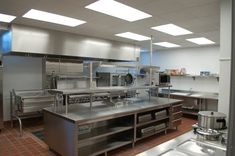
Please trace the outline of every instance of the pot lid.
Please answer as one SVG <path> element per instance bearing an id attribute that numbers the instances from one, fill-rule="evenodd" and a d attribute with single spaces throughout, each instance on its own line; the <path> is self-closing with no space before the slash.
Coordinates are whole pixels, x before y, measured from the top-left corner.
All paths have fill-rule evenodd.
<path id="1" fill-rule="evenodd" d="M 199 114 L 198 115 L 210 117 L 217 117 L 226 118 L 226 114 L 218 112 L 212 111 L 201 111 L 197 113 Z"/>

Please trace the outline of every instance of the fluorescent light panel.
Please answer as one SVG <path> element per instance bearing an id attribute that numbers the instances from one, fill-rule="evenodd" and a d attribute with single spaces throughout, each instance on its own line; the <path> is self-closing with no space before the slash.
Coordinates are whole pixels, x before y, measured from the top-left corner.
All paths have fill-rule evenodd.
<path id="1" fill-rule="evenodd" d="M 123 4 L 119 2 L 112 0 L 99 0 L 91 4 L 86 6 L 85 8 L 102 13 L 119 18 L 127 21 L 131 22 L 147 18 L 152 17 L 152 15 L 146 13 L 131 7 Z"/>
<path id="2" fill-rule="evenodd" d="M 27 12 L 27 13 L 23 15 L 23 17 L 36 20 L 47 22 L 63 25 L 73 27 L 75 27 L 82 24 L 87 23 L 84 21 L 73 18 L 68 17 L 60 15 L 47 12 L 33 9 L 31 9 L 31 10 Z"/>
<path id="3" fill-rule="evenodd" d="M 195 38 L 185 39 L 188 41 L 195 43 L 199 45 L 206 45 L 210 44 L 214 44 L 216 43 L 204 37 L 198 37 L 200 38 Z"/>
<path id="4" fill-rule="evenodd" d="M 0 13 L 0 22 L 10 23 L 11 22 L 17 17 L 15 16 L 3 14 Z"/>
<path id="5" fill-rule="evenodd" d="M 157 42 L 159 43 L 154 43 L 152 44 L 156 45 L 169 48 L 178 47 L 179 47 L 181 46 L 173 43 L 167 42 Z"/>
<path id="6" fill-rule="evenodd" d="M 190 31 L 176 25 L 172 24 L 165 24 L 167 25 L 155 26 L 157 27 L 152 27 L 152 29 L 165 33 L 175 36 L 190 34 L 194 33 Z"/>
<path id="7" fill-rule="evenodd" d="M 114 34 L 117 36 L 130 39 L 138 41 L 150 40 L 150 37 L 145 36 L 137 34 L 130 32 L 126 32 L 124 33 Z"/>

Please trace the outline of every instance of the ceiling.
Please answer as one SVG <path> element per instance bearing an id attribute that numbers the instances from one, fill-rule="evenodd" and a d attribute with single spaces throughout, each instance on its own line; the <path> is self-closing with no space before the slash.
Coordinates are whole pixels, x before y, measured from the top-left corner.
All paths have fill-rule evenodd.
<path id="1" fill-rule="evenodd" d="M 219 44 L 220 38 L 220 0 L 115 0 L 145 12 L 152 15 L 153 17 L 133 22 L 126 21 L 100 13 L 84 8 L 87 5 L 97 1 L 95 0 L 21 0 L 0 0 L 1 3 L 0 8 L 0 13 L 3 13 L 17 16 L 17 18 L 12 22 L 15 23 L 52 29 L 80 34 L 102 38 L 108 39 L 140 45 L 144 49 L 149 49 L 150 41 L 135 42 L 135 41 L 118 37 L 113 34 L 129 31 L 135 33 L 147 36 L 154 36 L 154 42 L 162 42 L 166 41 L 181 45 L 183 48 L 188 47 L 196 47 L 199 46 L 187 41 L 184 39 L 196 37 L 205 37 Z M 87 23 L 73 28 L 39 21 L 22 18 L 21 16 L 31 9 L 35 9 L 71 17 L 87 21 Z M 150 29 L 151 27 L 169 23 L 174 23 L 195 33 L 182 36 L 173 36 Z M 158 46 L 153 45 L 153 50 L 165 49 Z"/>

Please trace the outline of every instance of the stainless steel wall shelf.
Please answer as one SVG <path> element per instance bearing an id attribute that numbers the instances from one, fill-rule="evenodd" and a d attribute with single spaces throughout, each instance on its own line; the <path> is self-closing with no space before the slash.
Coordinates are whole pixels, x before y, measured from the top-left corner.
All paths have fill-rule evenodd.
<path id="1" fill-rule="evenodd" d="M 192 80 L 196 80 L 196 78 L 213 78 L 217 79 L 218 82 L 219 80 L 219 75 L 210 75 L 206 76 L 198 75 L 172 75 L 172 77 L 179 77 L 177 78 L 184 77 L 189 77 L 194 79 Z"/>

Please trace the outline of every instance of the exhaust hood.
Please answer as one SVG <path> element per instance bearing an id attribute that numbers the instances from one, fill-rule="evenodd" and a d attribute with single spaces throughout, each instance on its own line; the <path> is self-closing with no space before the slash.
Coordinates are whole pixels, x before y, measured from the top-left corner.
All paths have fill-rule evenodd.
<path id="1" fill-rule="evenodd" d="M 50 56 L 52 55 L 64 57 L 62 56 L 94 58 L 99 59 L 107 59 L 127 61 L 136 61 L 139 56 L 140 51 L 140 47 L 130 44 L 114 41 L 96 38 L 80 35 L 64 32 L 33 27 L 13 24 L 8 32 L 11 37 L 11 44 L 10 49 L 5 49 L 3 53 L 12 54 L 32 54 Z"/>

